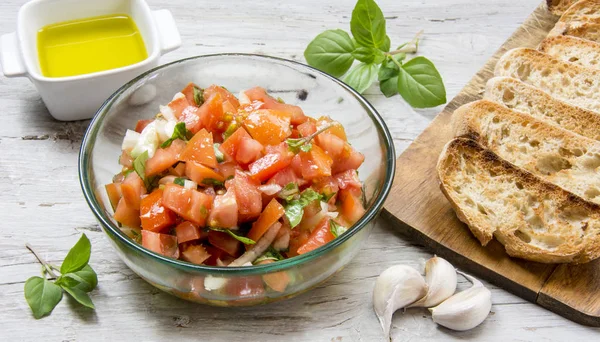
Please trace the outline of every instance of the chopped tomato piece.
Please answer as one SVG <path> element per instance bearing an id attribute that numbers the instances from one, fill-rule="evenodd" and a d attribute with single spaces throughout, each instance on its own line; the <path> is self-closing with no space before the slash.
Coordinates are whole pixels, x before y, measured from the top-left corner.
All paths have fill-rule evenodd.
<path id="1" fill-rule="evenodd" d="M 145 175 L 148 177 L 155 175 L 167 170 L 172 166 L 179 161 L 180 154 L 186 147 L 186 143 L 179 139 L 177 139 L 172 142 L 170 146 L 166 148 L 161 148 L 157 149 L 153 157 L 147 160 L 145 166 Z"/>
<path id="2" fill-rule="evenodd" d="M 174 175 L 178 177 L 182 177 L 185 175 L 186 163 L 179 163 L 170 169 L 170 174 Z"/>
<path id="3" fill-rule="evenodd" d="M 219 148 L 221 152 L 222 152 L 232 160 L 234 159 L 241 143 L 244 138 L 252 138 L 248 133 L 243 127 L 239 127 L 221 144 Z"/>
<path id="4" fill-rule="evenodd" d="M 203 235 L 199 227 L 196 225 L 188 221 L 184 221 L 175 227 L 175 232 L 179 244 L 187 242 L 202 239 Z"/>
<path id="5" fill-rule="evenodd" d="M 185 174 L 188 178 L 202 186 L 213 185 L 210 181 L 211 179 L 220 182 L 224 182 L 225 178 L 220 174 L 214 171 L 214 170 L 196 162 L 191 161 L 186 163 L 186 169 Z"/>
<path id="6" fill-rule="evenodd" d="M 335 135 L 325 132 L 317 135 L 315 139 L 317 143 L 325 152 L 328 155 L 334 160 L 340 156 L 344 151 L 345 146 L 347 143 L 343 140 Z"/>
<path id="7" fill-rule="evenodd" d="M 235 171 L 241 169 L 240 167 L 237 163 L 233 162 L 224 162 L 218 164 L 216 171 L 223 176 L 226 180 L 231 178 L 235 175 Z"/>
<path id="8" fill-rule="evenodd" d="M 179 250 L 177 240 L 175 236 L 167 234 L 156 233 L 148 230 L 142 230 L 141 234 L 142 236 L 142 245 L 146 248 L 152 251 L 175 259 L 179 258 Z"/>
<path id="9" fill-rule="evenodd" d="M 121 198 L 118 203 L 113 217 L 118 222 L 125 226 L 132 228 L 140 228 L 140 213 L 139 209 L 129 206 L 123 198 Z"/>
<path id="10" fill-rule="evenodd" d="M 230 278 L 225 287 L 225 292 L 229 295 L 233 297 L 240 297 L 245 299 L 237 300 L 241 302 L 246 302 L 254 298 L 261 298 L 264 294 L 265 291 L 262 278 L 259 276 L 244 276 L 246 277 Z"/>
<path id="11" fill-rule="evenodd" d="M 302 162 L 302 177 L 307 180 L 312 180 L 317 178 L 331 176 L 332 173 L 331 168 L 333 161 L 321 148 L 316 145 L 312 145 L 312 147 L 309 152 L 304 152 L 302 151 L 298 153 Z"/>
<path id="12" fill-rule="evenodd" d="M 190 132 L 194 134 L 198 132 L 203 126 L 201 120 L 199 112 L 199 108 L 194 105 L 189 105 L 183 109 L 178 119 L 181 122 L 185 123 L 186 129 L 190 131 Z"/>
<path id="13" fill-rule="evenodd" d="M 356 223 L 364 214 L 365 210 L 360 196 L 360 192 L 358 193 L 352 189 L 344 189 L 340 190 L 339 197 L 341 204 L 339 207 L 340 214 L 345 218 L 352 224 Z"/>
<path id="14" fill-rule="evenodd" d="M 212 134 L 203 129 L 196 133 L 188 143 L 185 149 L 181 153 L 179 158 L 183 161 L 193 161 L 209 167 L 215 168 L 217 164 L 213 143 Z"/>
<path id="15" fill-rule="evenodd" d="M 154 232 L 160 232 L 176 223 L 176 218 L 177 218 L 175 213 L 162 205 L 163 190 L 157 189 L 150 194 L 141 199 L 140 208 L 140 216 L 142 229 L 150 230 Z"/>
<path id="16" fill-rule="evenodd" d="M 348 170 L 341 173 L 336 174 L 333 178 L 334 178 L 340 189 L 345 189 L 349 188 L 360 189 L 362 188 L 362 184 L 359 179 L 356 170 Z"/>
<path id="17" fill-rule="evenodd" d="M 325 132 L 336 136 L 345 141 L 347 141 L 347 138 L 344 127 L 338 122 L 333 120 L 329 117 L 325 116 L 323 116 L 318 119 L 317 124 L 317 129 L 320 129 L 326 126 L 331 125 L 333 126 L 325 131 Z"/>
<path id="18" fill-rule="evenodd" d="M 187 189 L 176 184 L 171 183 L 166 185 L 164 189 L 162 201 L 164 206 L 172 210 L 185 219 L 204 228 L 212 204 L 212 198 L 204 193 L 191 189 Z"/>
<path id="19" fill-rule="evenodd" d="M 199 109 L 198 112 L 201 121 L 204 128 L 212 132 L 222 132 L 227 128 L 228 124 L 225 119 L 223 111 L 223 97 L 218 93 L 216 93 L 210 97 L 204 96 L 205 101 Z"/>
<path id="20" fill-rule="evenodd" d="M 106 191 L 113 210 L 116 210 L 118 203 L 122 196 L 121 189 L 121 184 L 119 183 L 109 183 L 105 185 L 105 189 Z"/>
<path id="21" fill-rule="evenodd" d="M 326 217 L 321 220 L 317 226 L 310 235 L 306 243 L 299 248 L 297 252 L 299 254 L 304 254 L 324 245 L 329 242 L 335 239 L 335 236 L 331 232 L 330 228 L 329 217 Z"/>
<path id="22" fill-rule="evenodd" d="M 242 254 L 242 243 L 227 233 L 211 230 L 208 233 L 208 239 L 211 244 L 225 252 L 234 258 Z"/>
<path id="23" fill-rule="evenodd" d="M 172 110 L 175 117 L 181 121 L 181 117 L 185 109 L 191 105 L 192 103 L 189 102 L 185 96 L 181 96 L 183 97 L 178 97 L 171 101 L 168 105 L 168 107 Z"/>
<path id="24" fill-rule="evenodd" d="M 259 216 L 262 210 L 262 200 L 261 193 L 258 189 L 259 183 L 255 181 L 242 171 L 236 170 L 233 185 L 234 191 L 238 208 L 239 216 L 238 218 L 240 222 L 245 222 L 254 219 Z"/>
<path id="25" fill-rule="evenodd" d="M 136 124 L 135 130 L 137 133 L 141 133 L 145 127 L 149 124 L 155 120 L 153 119 L 141 119 L 143 120 L 138 120 Z"/>
<path id="26" fill-rule="evenodd" d="M 303 245 L 307 242 L 310 235 L 310 231 L 304 229 L 300 229 L 298 227 L 290 231 L 291 232 L 289 248 L 288 252 L 286 253 L 287 257 L 291 257 L 299 255 L 298 250 Z"/>
<path id="27" fill-rule="evenodd" d="M 296 154 L 293 158 L 291 163 L 291 167 L 294 172 L 296 175 L 297 176 L 301 178 L 302 176 L 302 162 L 301 158 L 299 154 Z"/>
<path id="28" fill-rule="evenodd" d="M 217 260 L 222 260 L 230 257 L 229 255 L 220 249 L 213 246 L 209 244 L 206 244 L 205 247 L 206 251 L 210 254 L 210 256 L 204 263 L 207 265 L 216 266 L 217 264 Z"/>
<path id="29" fill-rule="evenodd" d="M 129 153 L 127 151 L 123 150 L 121 155 L 119 159 L 119 164 L 123 166 L 128 169 L 131 169 L 133 166 L 133 159 Z"/>
<path id="30" fill-rule="evenodd" d="M 191 82 L 186 85 L 186 87 L 180 92 L 184 94 L 189 104 L 197 105 L 194 98 L 194 87 L 195 87 L 199 89 L 201 88 L 199 87 L 192 82 Z"/>
<path id="31" fill-rule="evenodd" d="M 122 183 L 121 187 L 121 191 L 124 199 L 128 206 L 136 209 L 140 209 L 140 201 L 142 195 L 146 194 L 146 189 L 143 181 L 136 172 L 130 172 L 127 176 Z"/>
<path id="32" fill-rule="evenodd" d="M 357 151 L 352 147 L 348 144 L 346 144 L 344 152 L 334 161 L 332 168 L 332 172 L 335 174 L 346 171 L 351 169 L 356 170 L 361 166 L 365 158 L 363 154 Z"/>
<path id="33" fill-rule="evenodd" d="M 232 228 L 237 226 L 238 222 L 238 203 L 237 205 L 235 194 L 233 190 L 228 190 L 225 194 L 216 196 L 213 203 L 213 207 L 208 218 L 208 225 L 212 227 Z"/>
<path id="34" fill-rule="evenodd" d="M 307 182 L 297 175 L 296 174 L 291 165 L 278 172 L 272 177 L 268 180 L 267 184 L 276 184 L 283 187 L 290 183 L 294 183 L 301 187 L 307 183 Z"/>
<path id="35" fill-rule="evenodd" d="M 285 157 L 279 154 L 268 154 L 249 165 L 250 175 L 251 177 L 261 182 L 267 180 L 281 170 L 287 167 L 291 162 L 291 158 Z"/>
<path id="36" fill-rule="evenodd" d="M 275 145 L 280 143 L 291 135 L 290 122 L 289 118 L 283 117 L 267 109 L 260 109 L 249 114 L 242 123 L 252 138 L 264 145 Z"/>
<path id="37" fill-rule="evenodd" d="M 276 222 L 284 215 L 285 211 L 284 207 L 275 199 L 272 199 L 260 215 L 257 220 L 253 223 L 252 228 L 247 235 L 247 237 L 257 242 L 271 226 Z"/>
<path id="38" fill-rule="evenodd" d="M 257 141 L 251 138 L 242 138 L 237 152 L 236 153 L 235 158 L 238 163 L 245 165 L 249 164 L 260 158 L 263 149 L 263 145 Z"/>
<path id="39" fill-rule="evenodd" d="M 197 264 L 201 264 L 205 261 L 211 256 L 202 245 L 192 245 L 187 247 L 181 252 L 183 260 Z"/>
<path id="40" fill-rule="evenodd" d="M 317 131 L 316 124 L 311 121 L 307 121 L 297 126 L 297 128 L 302 137 L 307 137 L 313 134 Z"/>
<path id="41" fill-rule="evenodd" d="M 263 282 L 273 290 L 279 292 L 284 292 L 290 281 L 289 275 L 284 271 L 275 272 L 262 275 Z M 275 261 L 270 259 L 266 259 L 258 263 L 260 265 L 273 263 Z"/>
<path id="42" fill-rule="evenodd" d="M 240 105 L 238 99 L 230 92 L 221 86 L 216 85 L 212 85 L 204 89 L 204 98 L 211 98 L 214 94 L 219 93 L 222 98 L 224 103 L 229 102 L 235 112 Z"/>
<path id="43" fill-rule="evenodd" d="M 284 112 L 289 113 L 291 119 L 291 123 L 295 125 L 301 124 L 307 120 L 307 118 L 300 107 L 293 105 L 282 103 L 272 97 L 268 95 L 265 89 L 260 87 L 256 87 L 245 91 L 246 96 L 252 101 L 259 101 L 263 103 L 262 108 L 276 110 Z"/>

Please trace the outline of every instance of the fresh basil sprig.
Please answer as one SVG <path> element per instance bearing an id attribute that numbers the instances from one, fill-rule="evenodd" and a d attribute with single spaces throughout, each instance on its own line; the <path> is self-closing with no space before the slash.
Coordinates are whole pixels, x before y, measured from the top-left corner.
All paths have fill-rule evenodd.
<path id="1" fill-rule="evenodd" d="M 321 195 L 312 189 L 308 188 L 299 194 L 298 198 L 292 199 L 288 201 L 285 207 L 285 214 L 288 219 L 290 223 L 290 227 L 293 228 L 297 226 L 301 222 L 304 212 L 304 208 L 309 205 L 313 201 L 321 199 Z"/>
<path id="2" fill-rule="evenodd" d="M 398 46 L 396 50 L 390 51 L 390 39 L 386 31 L 386 23 L 385 18 L 381 10 L 374 0 L 358 0 L 352 14 L 350 25 L 352 36 L 340 29 L 326 31 L 320 34 L 310 42 L 304 53 L 305 58 L 308 64 L 332 75 L 339 78 L 362 94 L 367 89 L 378 79 L 381 91 L 387 98 L 399 94 L 414 108 L 425 108 L 437 106 L 446 103 L 446 93 L 442 78 L 432 62 L 424 57 L 420 56 L 403 63 L 407 53 L 417 53 L 420 33 L 411 41 Z M 355 60 L 360 62 L 352 67 Z"/>
<path id="3" fill-rule="evenodd" d="M 26 300 L 30 307 L 35 318 L 38 319 L 50 314 L 57 304 L 61 301 L 64 291 L 71 295 L 78 303 L 94 310 L 94 305 L 88 294 L 97 286 L 97 276 L 94 270 L 88 264 L 91 253 L 91 245 L 89 240 L 85 234 L 82 234 L 81 238 L 71 249 L 65 258 L 60 268 L 48 263 L 37 254 L 29 244 L 25 245 L 36 257 L 38 261 L 42 264 L 42 277 L 36 276 L 29 278 L 26 282 L 24 288 L 24 293 Z"/>

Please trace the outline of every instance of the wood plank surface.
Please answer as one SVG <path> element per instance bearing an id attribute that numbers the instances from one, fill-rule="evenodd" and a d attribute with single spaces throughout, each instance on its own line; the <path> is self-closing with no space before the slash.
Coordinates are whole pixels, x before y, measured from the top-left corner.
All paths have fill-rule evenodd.
<path id="1" fill-rule="evenodd" d="M 77 179 L 77 153 L 87 122 L 62 123 L 52 120 L 31 83 L 25 79 L 10 79 L 0 76 L 0 104 L 2 123 L 0 127 L 0 341 L 224 341 L 237 342 L 260 341 L 385 341 L 371 306 L 372 290 L 376 277 L 386 268 L 396 264 L 406 264 L 420 269 L 433 250 L 402 233 L 389 221 L 380 219 L 358 256 L 338 274 L 312 291 L 290 300 L 256 308 L 215 308 L 186 302 L 157 290 L 131 272 L 118 257 L 99 228 L 82 195 Z M 170 8 L 182 34 L 183 44 L 180 49 L 162 57 L 161 63 L 196 55 L 223 52 L 259 53 L 303 61 L 303 50 L 311 39 L 323 30 L 348 27 L 354 0 L 310 0 L 277 2 L 266 0 L 209 2 L 186 0 L 147 0 L 152 9 Z M 387 18 L 388 33 L 394 45 L 408 41 L 422 28 L 425 33 L 420 48 L 421 53 L 434 61 L 444 78 L 449 98 L 454 97 L 494 52 L 538 5 L 540 0 L 502 0 L 484 1 L 462 0 L 377 0 Z M 442 328 L 433 323 L 427 310 L 417 308 L 395 313 L 392 331 L 392 341 L 437 341 L 460 340 L 503 342 L 510 341 L 562 341 L 576 339 L 594 341 L 600 330 L 577 324 L 484 281 L 492 291 L 493 311 L 483 324 L 470 331 L 456 332 Z M 39 273 L 39 265 L 23 245 L 28 241 L 49 261 L 59 263 L 83 231 L 91 238 L 93 248 L 91 262 L 99 277 L 99 287 L 90 294 L 97 308 L 92 312 L 64 299 L 49 317 L 35 321 L 23 297 L 23 286 L 26 279 Z M 441 109 L 414 110 L 398 97 L 386 99 L 374 85 L 365 95 L 386 120 L 399 155 L 427 126 Z M 27 0 L 5 0 L 0 2 L 0 33 L 15 31 L 17 10 Z M 459 290 L 470 286 L 464 279 L 459 279 Z"/>
<path id="2" fill-rule="evenodd" d="M 466 225 L 459 221 L 449 203 L 440 190 L 436 170 L 436 163 L 443 146 L 453 138 L 450 121 L 453 111 L 462 105 L 481 98 L 484 90 L 486 81 L 493 76 L 493 71 L 497 61 L 506 51 L 518 47 L 536 47 L 554 25 L 558 18 L 549 12 L 545 4 L 541 4 L 489 60 L 483 67 L 397 160 L 397 170 L 391 195 L 386 202 L 384 216 L 389 219 L 399 221 L 401 228 L 412 237 L 431 247 L 434 251 L 480 276 L 528 300 L 539 304 L 568 318 L 584 324 L 600 326 L 600 262 L 596 261 L 587 265 L 560 265 L 536 263 L 509 257 L 500 243 L 494 239 L 484 248 L 471 233 Z"/>

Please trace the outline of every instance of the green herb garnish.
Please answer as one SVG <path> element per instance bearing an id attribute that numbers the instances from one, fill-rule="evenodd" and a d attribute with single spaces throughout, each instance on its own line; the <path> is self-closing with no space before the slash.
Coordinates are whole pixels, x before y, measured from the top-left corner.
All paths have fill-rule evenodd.
<path id="1" fill-rule="evenodd" d="M 347 231 L 347 228 L 340 225 L 336 222 L 333 220 L 331 220 L 329 221 L 330 225 L 330 230 L 333 235 L 337 238 L 340 235 Z"/>
<path id="2" fill-rule="evenodd" d="M 297 226 L 301 222 L 303 215 L 305 207 L 309 205 L 313 201 L 321 199 L 321 195 L 309 187 L 300 194 L 299 198 L 288 201 L 285 207 L 285 214 L 288 219 L 290 223 L 290 227 L 293 228 Z"/>
<path id="3" fill-rule="evenodd" d="M 291 201 L 299 192 L 298 184 L 294 183 L 288 183 L 287 185 L 283 187 L 280 191 L 278 195 L 278 197 L 287 201 Z"/>
<path id="4" fill-rule="evenodd" d="M 209 186 L 222 187 L 224 186 L 224 183 L 221 181 L 217 180 L 213 178 L 206 178 L 202 180 L 202 184 Z"/>
<path id="5" fill-rule="evenodd" d="M 186 185 L 185 184 L 186 178 L 181 177 L 177 177 L 176 179 L 175 177 L 174 184 L 176 184 L 182 186 Z"/>
<path id="6" fill-rule="evenodd" d="M 175 125 L 173 133 L 171 137 L 160 145 L 161 148 L 165 148 L 169 147 L 174 140 L 179 139 L 186 141 L 188 140 L 188 136 L 190 133 L 187 129 L 184 122 L 180 122 Z"/>
<path id="7" fill-rule="evenodd" d="M 149 158 L 148 151 L 145 151 L 141 154 L 134 160 L 133 165 L 135 171 L 138 175 L 144 182 L 144 186 L 149 193 L 155 186 L 156 177 L 146 177 L 145 172 L 145 166 L 146 162 Z"/>
<path id="8" fill-rule="evenodd" d="M 193 98 L 195 103 L 199 108 L 204 102 L 204 90 L 198 87 L 194 86 L 193 87 Z"/>
<path id="9" fill-rule="evenodd" d="M 266 260 L 271 260 L 276 261 L 283 260 L 284 258 L 279 251 L 275 250 L 271 245 L 268 250 L 265 253 L 255 260 L 253 264 L 258 264 L 263 261 Z"/>
<path id="10" fill-rule="evenodd" d="M 310 42 L 304 53 L 305 58 L 310 65 L 339 78 L 343 76 L 343 81 L 361 93 L 368 89 L 378 77 L 380 82 L 380 89 L 385 96 L 389 97 L 399 93 L 412 107 L 419 108 L 434 107 L 446 103 L 446 92 L 442 78 L 432 62 L 424 57 L 417 57 L 403 64 L 404 59 L 407 53 L 418 53 L 419 37 L 420 33 L 411 41 L 398 46 L 396 50 L 390 51 L 391 42 L 386 32 L 386 20 L 381 10 L 374 0 L 358 0 L 352 13 L 350 28 L 352 36 L 340 29 L 328 30 L 320 34 Z M 355 60 L 360 61 L 351 69 Z"/>
<path id="11" fill-rule="evenodd" d="M 65 258 L 60 268 L 48 263 L 37 254 L 29 244 L 25 245 L 36 257 L 42 265 L 42 277 L 36 276 L 29 278 L 26 282 L 24 288 L 24 295 L 36 319 L 41 318 L 51 313 L 54 307 L 62 300 L 64 290 L 69 294 L 79 303 L 94 310 L 94 306 L 88 294 L 91 291 L 97 286 L 97 275 L 88 263 L 91 253 L 91 244 L 84 233 L 81 237 L 69 252 Z"/>
<path id="12" fill-rule="evenodd" d="M 327 203 L 331 200 L 331 198 L 337 194 L 337 192 L 332 192 L 328 194 L 322 194 L 322 200 Z"/>
<path id="13" fill-rule="evenodd" d="M 209 229 L 216 231 L 223 232 L 228 234 L 237 240 L 245 244 L 250 245 L 257 243 L 253 240 L 249 238 L 242 236 L 236 235 L 231 229 L 213 228 L 212 227 Z"/>
<path id="14" fill-rule="evenodd" d="M 314 133 L 308 136 L 294 139 L 286 139 L 286 142 L 290 151 L 294 153 L 303 152 L 309 152 L 312 148 L 311 142 L 313 138 L 327 130 L 338 123 L 336 122 L 329 125 L 325 126 L 318 130 Z"/>
<path id="15" fill-rule="evenodd" d="M 222 151 L 219 149 L 220 145 L 219 143 L 214 143 L 213 145 L 216 159 L 219 164 L 225 160 L 225 157 Z"/>

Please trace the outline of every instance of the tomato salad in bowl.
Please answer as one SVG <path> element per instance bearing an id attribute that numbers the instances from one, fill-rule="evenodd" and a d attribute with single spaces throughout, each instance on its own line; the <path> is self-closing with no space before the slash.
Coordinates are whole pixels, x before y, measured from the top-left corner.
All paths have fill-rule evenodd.
<path id="1" fill-rule="evenodd" d="M 122 153 L 119 159 L 122 169 L 105 188 L 114 211 L 114 219 L 121 224 L 121 229 L 144 247 L 162 255 L 196 264 L 219 266 L 247 266 L 269 263 L 307 253 L 336 239 L 365 214 L 362 186 L 357 171 L 365 157 L 350 145 L 342 125 L 326 116 L 315 118 L 305 115 L 301 108 L 272 97 L 260 86 L 240 92 L 237 97 L 222 86 L 212 85 L 203 89 L 191 82 L 151 119 L 139 120 L 134 130 L 127 130 L 122 143 Z"/>

